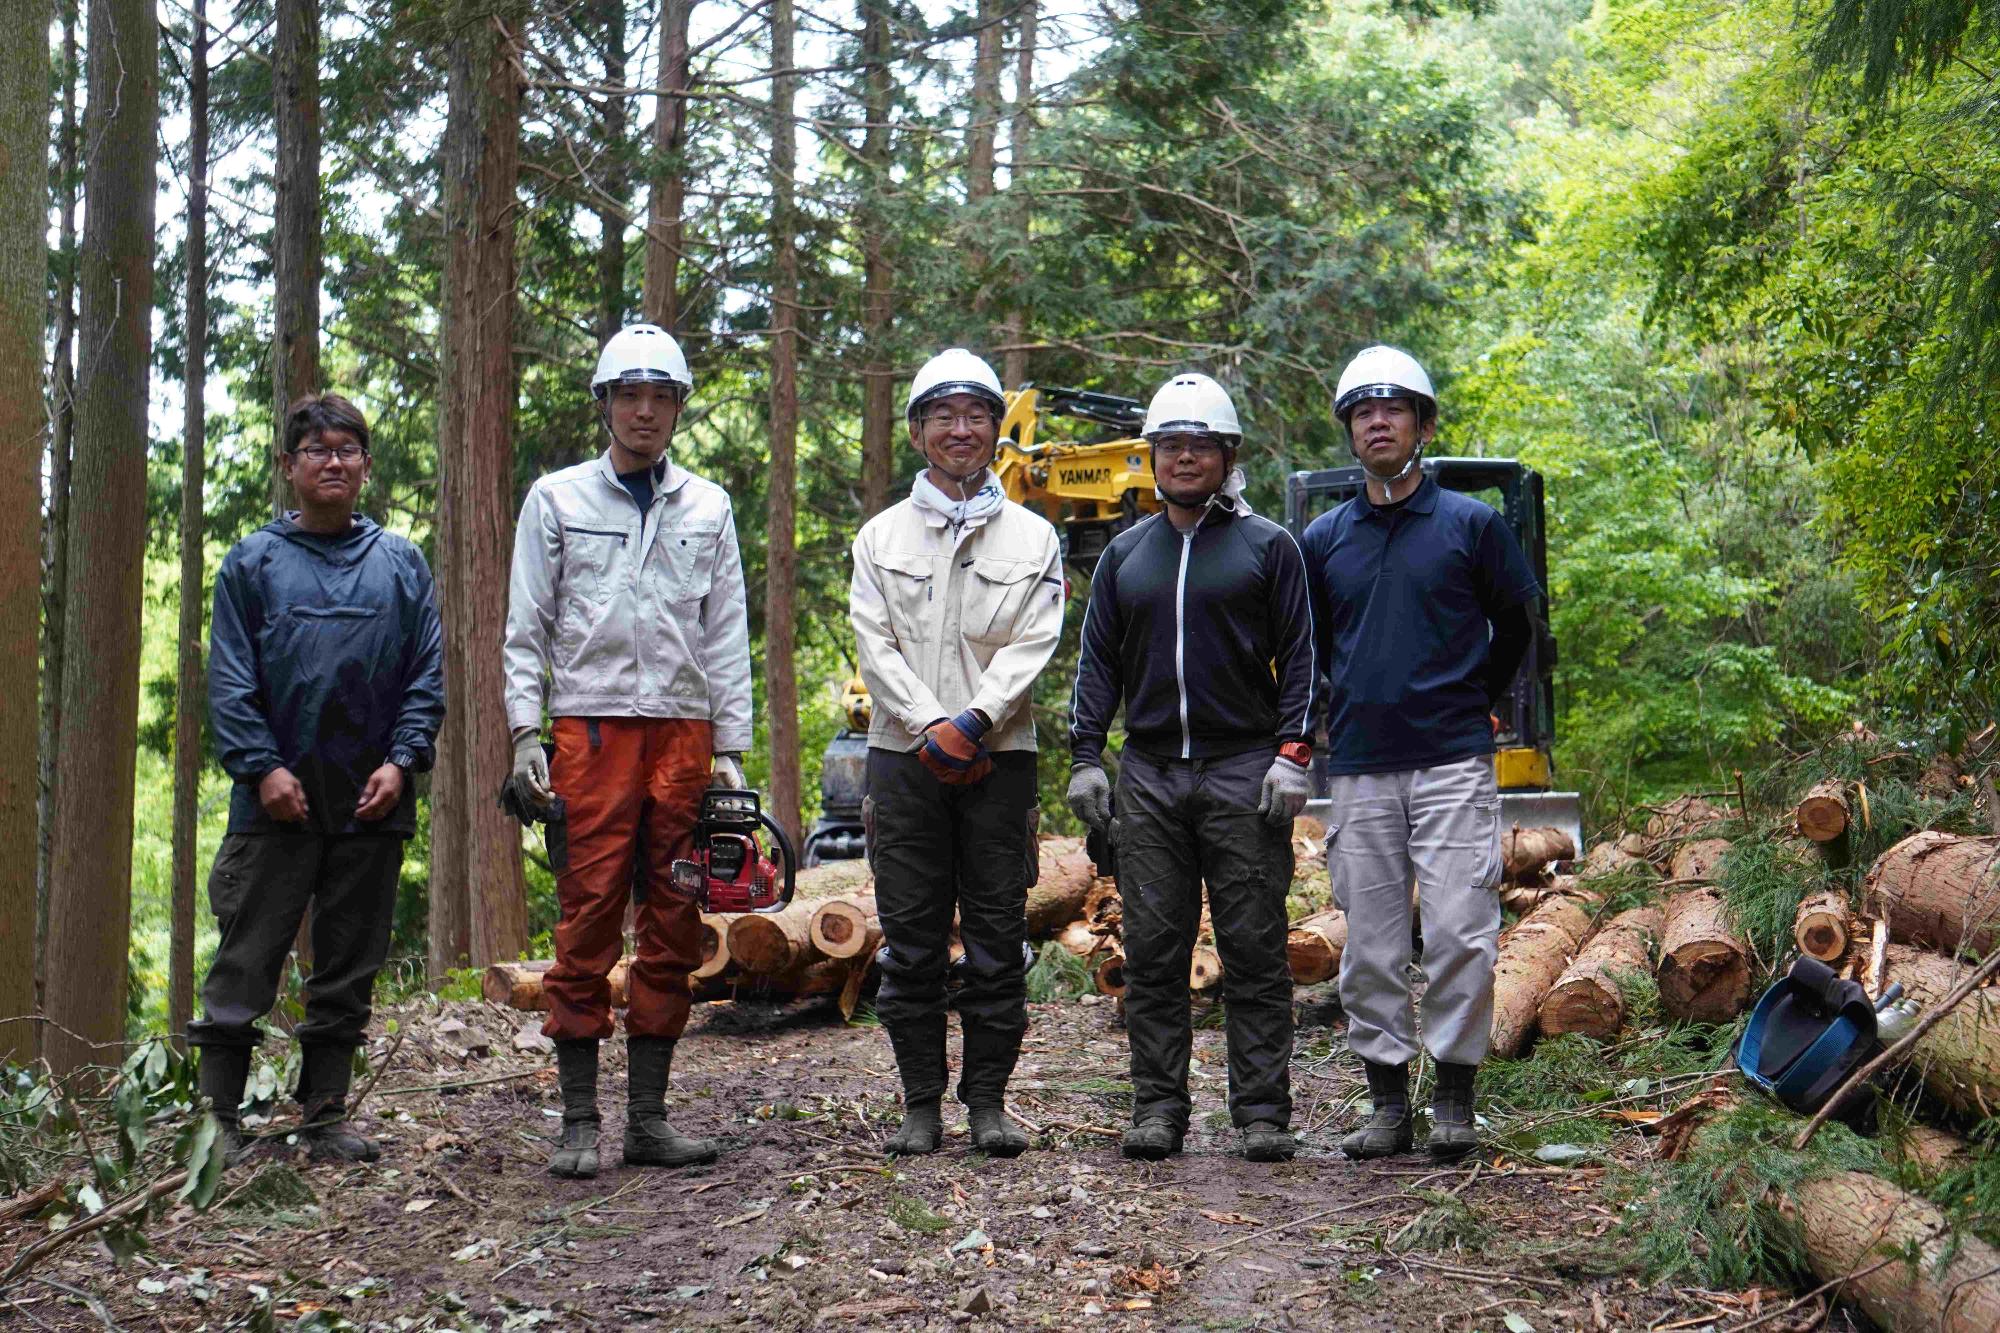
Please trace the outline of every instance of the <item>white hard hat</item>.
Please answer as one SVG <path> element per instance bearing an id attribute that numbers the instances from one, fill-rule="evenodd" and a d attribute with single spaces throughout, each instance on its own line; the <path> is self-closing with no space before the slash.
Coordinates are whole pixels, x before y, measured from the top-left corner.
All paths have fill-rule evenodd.
<path id="1" fill-rule="evenodd" d="M 1428 420 L 1437 413 L 1437 400 L 1428 374 L 1416 359 L 1400 349 L 1385 345 L 1376 345 L 1364 349 L 1354 357 L 1340 377 L 1335 396 L 1334 415 L 1345 426 L 1355 406 L 1364 399 L 1405 397 L 1417 400 L 1420 416 Z"/>
<path id="2" fill-rule="evenodd" d="M 1146 414 L 1141 435 L 1148 439 L 1168 433 L 1200 433 L 1228 437 L 1232 444 L 1240 440 L 1242 432 L 1234 405 L 1227 391 L 1213 378 L 1201 373 L 1187 372 L 1173 377 L 1155 393 Z"/>
<path id="3" fill-rule="evenodd" d="M 985 360 L 965 348 L 947 348 L 928 360 L 912 380 L 906 406 L 906 415 L 914 415 L 918 408 L 929 401 L 958 394 L 968 394 L 990 401 L 996 412 L 1004 412 L 1006 404 L 999 377 Z"/>
<path id="4" fill-rule="evenodd" d="M 671 383 L 680 386 L 683 398 L 692 391 L 693 382 L 684 353 L 674 338 L 658 325 L 643 323 L 625 326 L 607 340 L 601 352 L 591 384 L 594 397 L 602 399 L 611 385 L 621 383 Z"/>

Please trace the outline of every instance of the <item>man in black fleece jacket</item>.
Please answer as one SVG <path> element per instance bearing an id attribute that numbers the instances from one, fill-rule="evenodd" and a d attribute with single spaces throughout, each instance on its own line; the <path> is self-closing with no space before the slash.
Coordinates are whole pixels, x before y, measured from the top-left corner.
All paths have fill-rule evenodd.
<path id="1" fill-rule="evenodd" d="M 1288 531 L 1248 510 L 1234 462 L 1242 431 L 1227 392 L 1206 375 L 1183 374 L 1168 382 L 1153 399 L 1144 428 L 1165 510 L 1117 536 L 1096 566 L 1084 623 L 1073 707 L 1071 808 L 1092 828 L 1109 829 L 1122 903 L 1134 1114 L 1122 1146 L 1126 1156 L 1156 1161 L 1180 1150 L 1192 1109 L 1186 1082 L 1192 1034 L 1188 1001 L 1189 961 L 1200 924 L 1203 882 L 1223 968 L 1232 1116 L 1251 1160 L 1275 1161 L 1294 1155 L 1289 1084 L 1292 1024 L 1285 899 L 1293 871 L 1290 825 L 1306 801 L 1316 707 L 1310 609 L 1303 558 Z M 1114 806 L 1101 752 L 1122 701 L 1127 732 Z"/>

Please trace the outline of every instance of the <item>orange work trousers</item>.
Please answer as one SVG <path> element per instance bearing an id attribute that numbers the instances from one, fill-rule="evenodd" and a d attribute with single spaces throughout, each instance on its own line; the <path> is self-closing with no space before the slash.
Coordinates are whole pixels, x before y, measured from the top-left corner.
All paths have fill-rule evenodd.
<path id="1" fill-rule="evenodd" d="M 629 973 L 626 1027 L 629 1035 L 679 1037 L 690 1009 L 690 971 L 699 964 L 700 905 L 672 888 L 672 860 L 687 854 L 712 765 L 710 722 L 681 719 L 563 717 L 553 721 L 555 751 L 550 783 L 567 808 L 569 862 L 558 878 L 559 920 L 554 930 L 555 964 L 543 978 L 551 1009 L 542 1032 L 553 1039 L 606 1038 L 612 1034 L 609 973 L 621 954 L 623 917 L 633 889 L 636 856 L 646 892 L 635 913 L 636 954 Z"/>

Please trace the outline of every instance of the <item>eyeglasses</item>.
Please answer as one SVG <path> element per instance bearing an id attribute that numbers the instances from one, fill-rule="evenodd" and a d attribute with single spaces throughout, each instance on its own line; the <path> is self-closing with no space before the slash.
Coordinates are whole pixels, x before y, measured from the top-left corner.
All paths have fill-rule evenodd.
<path id="1" fill-rule="evenodd" d="M 337 456 L 343 463 L 354 463 L 369 455 L 369 450 L 357 444 L 345 444 L 336 448 L 315 444 L 296 449 L 294 453 L 317 465 L 322 465 Z"/>
<path id="2" fill-rule="evenodd" d="M 968 429 L 979 430 L 992 425 L 995 419 L 990 411 L 983 409 L 975 409 L 964 412 L 941 410 L 924 414 L 920 419 L 926 429 L 947 429 L 961 421 Z"/>
<path id="3" fill-rule="evenodd" d="M 1155 441 L 1153 447 L 1156 453 L 1166 458 L 1187 455 L 1203 462 L 1211 461 L 1221 456 L 1225 447 L 1214 439 L 1184 438 L 1166 438 Z"/>

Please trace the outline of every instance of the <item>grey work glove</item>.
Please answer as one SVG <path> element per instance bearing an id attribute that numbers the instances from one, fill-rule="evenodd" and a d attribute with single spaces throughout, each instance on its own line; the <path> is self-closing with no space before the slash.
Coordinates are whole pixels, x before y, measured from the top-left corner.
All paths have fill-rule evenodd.
<path id="1" fill-rule="evenodd" d="M 538 804 L 546 805 L 555 799 L 550 783 L 547 756 L 541 741 L 539 731 L 535 729 L 523 729 L 514 735 L 514 752 L 513 775 Z"/>
<path id="2" fill-rule="evenodd" d="M 1100 766 L 1085 764 L 1074 769 L 1066 797 L 1066 803 L 1074 814 L 1091 829 L 1105 831 L 1112 820 L 1112 798 L 1109 778 Z"/>
<path id="3" fill-rule="evenodd" d="M 1274 760 L 1263 780 L 1258 811 L 1272 827 L 1288 827 L 1303 809 L 1311 795 L 1309 771 L 1288 759 L 1280 757 Z"/>
<path id="4" fill-rule="evenodd" d="M 713 755 L 712 773 L 708 786 L 715 789 L 748 790 L 748 785 L 740 763 L 740 755 L 718 752 Z"/>

